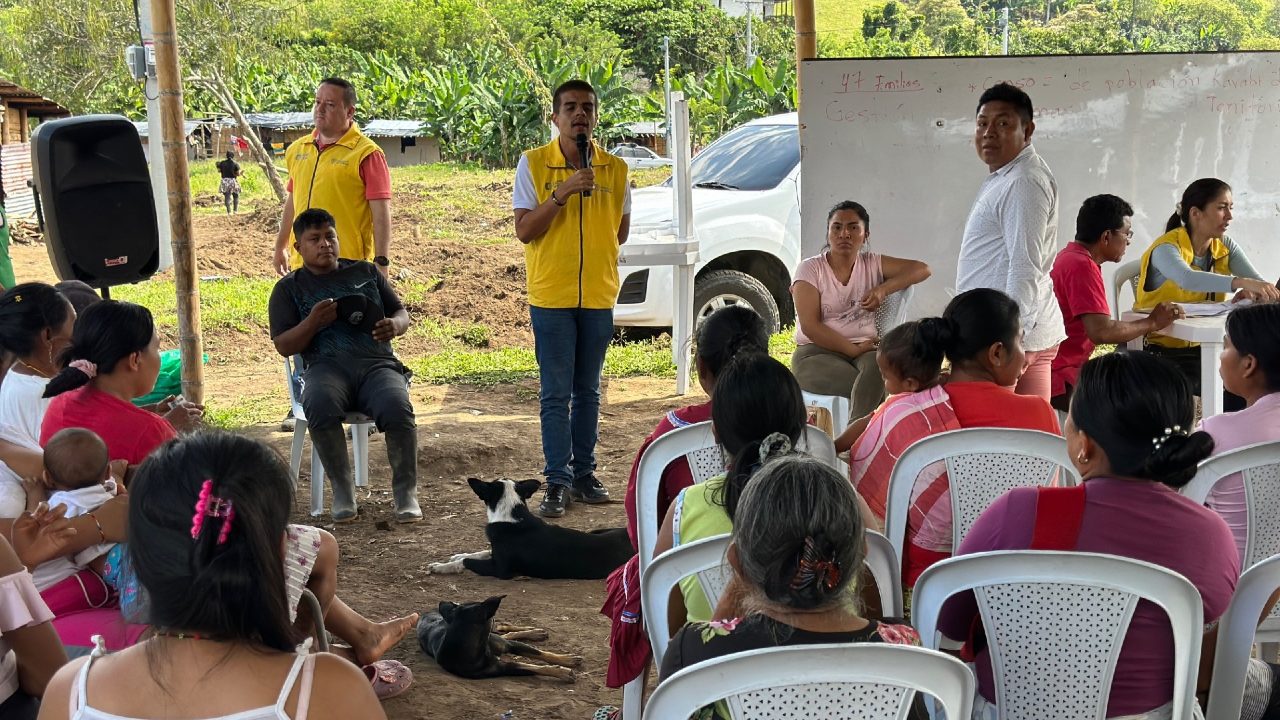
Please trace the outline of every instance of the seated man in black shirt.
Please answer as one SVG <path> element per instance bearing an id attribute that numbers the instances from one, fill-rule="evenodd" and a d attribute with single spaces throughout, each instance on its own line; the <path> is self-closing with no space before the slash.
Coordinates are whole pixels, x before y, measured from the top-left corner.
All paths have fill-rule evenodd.
<path id="1" fill-rule="evenodd" d="M 342 422 L 348 411 L 368 414 L 385 434 L 397 522 L 417 522 L 423 518 L 416 498 L 417 446 L 414 411 L 407 391 L 409 372 L 393 353 L 389 340 L 406 332 L 411 319 L 393 289 L 372 263 L 339 259 L 334 217 L 327 210 L 312 208 L 297 215 L 293 224 L 295 247 L 303 259 L 303 266 L 277 282 L 269 302 L 270 332 L 277 351 L 285 357 L 301 354 L 304 363 L 302 401 L 311 435 L 333 490 L 332 520 L 339 523 L 353 521 L 357 513 L 352 472 Z"/>

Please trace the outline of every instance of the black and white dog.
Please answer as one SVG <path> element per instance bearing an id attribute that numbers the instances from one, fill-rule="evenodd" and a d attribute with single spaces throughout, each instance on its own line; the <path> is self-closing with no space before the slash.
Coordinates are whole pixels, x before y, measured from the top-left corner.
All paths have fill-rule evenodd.
<path id="1" fill-rule="evenodd" d="M 507 479 L 488 481 L 471 478 L 468 484 L 487 506 L 486 535 L 492 547 L 482 552 L 456 554 L 447 562 L 430 564 L 429 571 L 434 574 L 457 574 L 466 569 L 477 574 L 507 579 L 520 575 L 544 579 L 604 579 L 636 553 L 624 528 L 611 528 L 584 532 L 549 524 L 529 511 L 525 502 L 542 486 L 539 480 L 514 481 Z"/>

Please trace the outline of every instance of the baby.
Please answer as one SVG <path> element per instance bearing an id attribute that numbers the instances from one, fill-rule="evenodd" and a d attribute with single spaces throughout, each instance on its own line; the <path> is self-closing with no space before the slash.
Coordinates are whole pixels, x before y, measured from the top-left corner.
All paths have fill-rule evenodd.
<path id="1" fill-rule="evenodd" d="M 116 480 L 112 479 L 107 447 L 97 433 L 81 428 L 66 428 L 52 436 L 44 447 L 45 484 L 53 490 L 47 500 L 50 507 L 65 505 L 67 518 L 91 513 L 117 494 Z M 35 575 L 38 586 L 58 575 L 65 577 L 85 567 L 93 569 L 110 585 L 123 592 L 125 584 L 120 573 L 126 546 L 116 543 L 99 543 L 82 550 L 70 559 L 60 558 L 38 566 Z"/>
<path id="2" fill-rule="evenodd" d="M 866 430 L 871 421 L 900 395 L 921 392 L 938 386 L 941 381 L 942 349 L 930 347 L 918 337 L 919 324 L 916 320 L 898 325 L 881 339 L 876 360 L 883 379 L 888 397 L 874 412 L 852 422 L 840 436 L 835 439 L 835 445 L 838 452 L 845 452 L 851 449 Z"/>

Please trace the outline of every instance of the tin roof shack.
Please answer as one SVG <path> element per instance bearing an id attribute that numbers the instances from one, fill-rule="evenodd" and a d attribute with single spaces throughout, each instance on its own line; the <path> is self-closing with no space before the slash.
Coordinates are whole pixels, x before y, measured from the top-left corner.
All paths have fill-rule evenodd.
<path id="1" fill-rule="evenodd" d="M 200 132 L 202 123 L 195 120 L 184 120 L 183 127 L 184 132 L 183 137 L 187 145 L 187 157 L 190 162 L 205 156 L 204 134 Z M 148 122 L 132 122 L 139 134 L 146 160 L 150 163 L 151 153 Z"/>
<path id="2" fill-rule="evenodd" d="M 375 120 L 369 121 L 361 131 L 376 143 L 383 151 L 389 166 L 395 167 L 438 163 L 441 159 L 438 139 L 428 135 L 424 122 L 409 120 Z"/>
<path id="3" fill-rule="evenodd" d="M 264 147 L 269 148 L 274 155 L 282 156 L 288 145 L 297 139 L 311 133 L 314 127 L 312 112 L 298 112 L 245 113 L 245 118 L 252 129 L 256 131 Z M 220 120 L 219 125 L 231 127 L 235 134 L 236 123 L 234 119 L 228 117 Z"/>
<path id="4" fill-rule="evenodd" d="M 620 127 L 622 132 L 618 142 L 629 142 L 647 147 L 659 155 L 666 157 L 666 145 L 665 124 L 660 121 L 643 121 L 639 122 L 624 123 Z"/>
<path id="5" fill-rule="evenodd" d="M 69 116 L 71 111 L 57 103 L 0 77 L 0 186 L 6 195 L 5 206 L 7 214 L 17 217 L 27 217 L 34 214 L 34 196 L 27 183 L 32 177 L 31 154 L 29 144 L 30 133 L 34 125 L 45 120 Z"/>

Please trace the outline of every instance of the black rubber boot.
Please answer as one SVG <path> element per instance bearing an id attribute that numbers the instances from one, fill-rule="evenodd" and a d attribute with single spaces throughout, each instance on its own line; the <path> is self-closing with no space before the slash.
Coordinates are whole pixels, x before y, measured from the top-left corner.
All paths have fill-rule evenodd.
<path id="1" fill-rule="evenodd" d="M 332 504 L 332 517 L 335 523 L 353 522 L 357 514 L 352 466 L 348 454 L 345 428 L 340 424 L 323 429 L 308 427 L 314 445 L 318 452 L 325 472 L 329 479 L 333 497 Z"/>
<path id="2" fill-rule="evenodd" d="M 396 521 L 403 523 L 419 522 L 423 516 L 416 497 L 417 481 L 417 436 L 415 427 L 401 430 L 389 430 L 384 433 L 389 463 L 392 473 L 392 486 Z"/>

